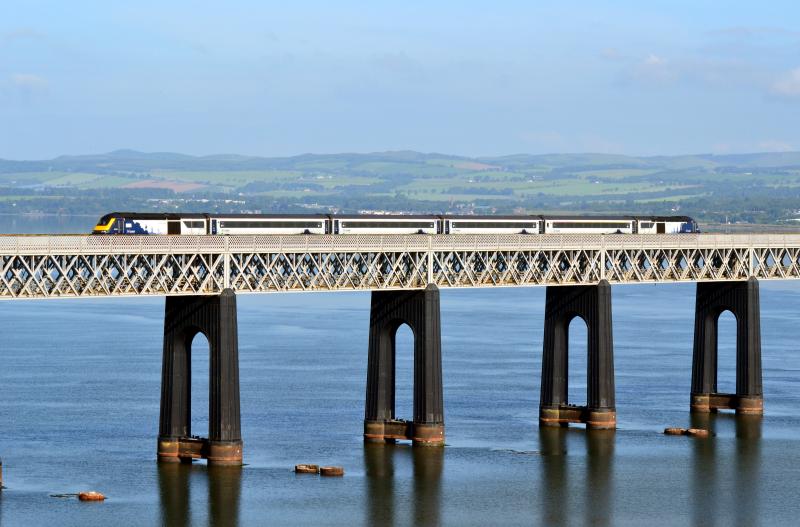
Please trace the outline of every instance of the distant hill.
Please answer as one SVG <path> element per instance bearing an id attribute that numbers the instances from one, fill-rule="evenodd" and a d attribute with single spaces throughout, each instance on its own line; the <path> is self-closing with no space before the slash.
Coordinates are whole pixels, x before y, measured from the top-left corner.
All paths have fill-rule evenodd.
<path id="1" fill-rule="evenodd" d="M 145 210 L 308 211 L 346 210 L 493 213 L 555 211 L 685 213 L 716 220 L 791 222 L 800 215 L 800 152 L 762 153 L 722 155 L 705 154 L 649 157 L 585 153 L 470 157 L 410 151 L 394 151 L 367 153 L 311 154 L 275 158 L 229 154 L 194 156 L 177 153 L 119 150 L 103 154 L 61 156 L 50 160 L 0 160 L 0 212 L 98 212 L 126 207 Z"/>
<path id="2" fill-rule="evenodd" d="M 642 167 L 680 169 L 690 168 L 749 167 L 757 168 L 780 167 L 800 167 L 800 152 L 779 152 L 717 155 L 711 154 L 642 157 L 611 154 L 521 154 L 491 157 L 468 157 L 410 151 L 391 151 L 370 153 L 306 154 L 288 157 L 263 157 L 232 154 L 221 154 L 198 156 L 167 152 L 154 152 L 150 153 L 127 149 L 122 149 L 103 154 L 77 155 L 66 155 L 48 160 L 32 161 L 0 159 L 0 172 L 17 171 L 37 171 L 42 169 L 111 168 L 123 171 L 172 168 L 187 170 L 243 170 L 285 168 L 301 168 L 310 163 L 321 166 L 327 163 L 355 165 L 370 162 L 386 162 L 400 164 L 425 164 L 432 161 L 440 165 L 442 161 L 482 163 L 507 168 L 558 167 Z"/>

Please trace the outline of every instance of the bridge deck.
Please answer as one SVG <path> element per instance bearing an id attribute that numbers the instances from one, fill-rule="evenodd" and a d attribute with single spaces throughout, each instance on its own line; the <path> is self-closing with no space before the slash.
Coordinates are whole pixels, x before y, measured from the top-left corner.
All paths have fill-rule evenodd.
<path id="1" fill-rule="evenodd" d="M 213 295 L 229 287 L 239 293 L 404 289 L 421 289 L 431 282 L 442 288 L 596 284 L 603 278 L 612 283 L 639 283 L 744 280 L 751 276 L 761 279 L 800 279 L 800 234 L 683 234 L 679 235 L 453 235 L 169 236 L 15 235 L 0 236 L 0 299 L 162 295 Z"/>

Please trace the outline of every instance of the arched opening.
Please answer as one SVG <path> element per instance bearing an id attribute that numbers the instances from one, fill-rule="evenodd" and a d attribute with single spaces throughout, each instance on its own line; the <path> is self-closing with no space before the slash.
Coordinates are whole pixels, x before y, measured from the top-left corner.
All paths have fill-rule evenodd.
<path id="1" fill-rule="evenodd" d="M 569 322 L 568 333 L 567 347 L 568 373 L 568 402 L 572 404 L 585 405 L 587 400 L 588 334 L 587 326 L 584 320 L 580 317 L 576 316 Z"/>
<path id="2" fill-rule="evenodd" d="M 192 435 L 207 436 L 209 428 L 209 391 L 210 369 L 210 352 L 209 343 L 206 337 L 202 332 L 198 332 L 192 339 L 189 348 L 191 379 L 191 406 L 190 423 Z"/>
<path id="3" fill-rule="evenodd" d="M 734 315 L 731 311 L 725 310 L 718 316 L 717 325 L 717 391 L 721 393 L 736 393 L 736 355 L 737 323 Z"/>
<path id="4" fill-rule="evenodd" d="M 407 324 L 402 324 L 395 333 L 395 418 L 413 420 L 413 392 L 414 370 L 414 333 Z"/>

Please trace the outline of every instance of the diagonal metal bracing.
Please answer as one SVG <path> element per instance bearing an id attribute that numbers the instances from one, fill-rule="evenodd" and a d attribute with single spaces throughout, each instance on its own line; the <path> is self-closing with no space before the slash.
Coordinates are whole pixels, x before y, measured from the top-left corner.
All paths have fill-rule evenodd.
<path id="1" fill-rule="evenodd" d="M 596 284 L 603 276 L 611 283 L 649 283 L 691 281 L 743 280 L 752 275 L 759 279 L 800 279 L 800 235 L 541 235 L 353 236 L 0 236 L 0 299 L 161 295 L 218 295 L 226 286 L 243 293 L 358 290 L 423 289 L 430 280 L 441 288 Z"/>

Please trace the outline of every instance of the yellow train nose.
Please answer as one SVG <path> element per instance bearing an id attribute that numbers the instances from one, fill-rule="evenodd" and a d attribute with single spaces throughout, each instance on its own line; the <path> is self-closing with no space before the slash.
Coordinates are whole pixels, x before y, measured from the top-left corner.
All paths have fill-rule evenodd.
<path id="1" fill-rule="evenodd" d="M 109 231 L 113 225 L 116 220 L 117 219 L 112 217 L 108 222 L 107 224 L 97 224 L 93 230 L 93 233 L 105 233 Z"/>

